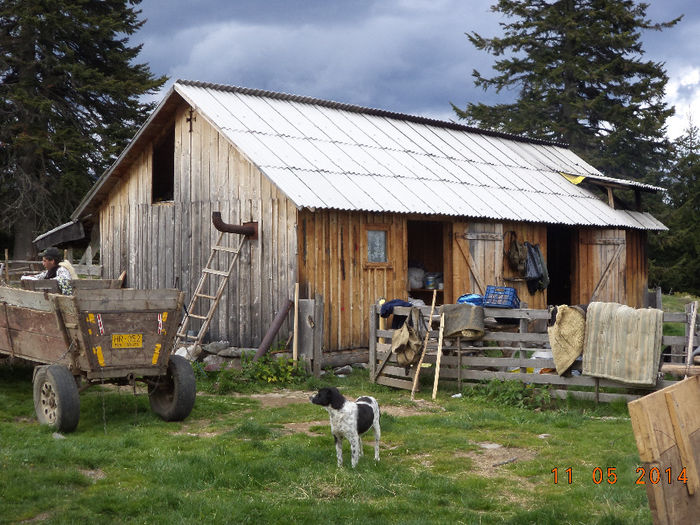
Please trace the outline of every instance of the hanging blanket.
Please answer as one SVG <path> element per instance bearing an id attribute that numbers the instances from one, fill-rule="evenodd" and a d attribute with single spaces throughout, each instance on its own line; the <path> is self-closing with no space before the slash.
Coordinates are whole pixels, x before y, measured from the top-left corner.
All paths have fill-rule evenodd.
<path id="1" fill-rule="evenodd" d="M 557 373 L 561 375 L 565 373 L 583 351 L 584 344 L 585 324 L 586 324 L 584 311 L 579 307 L 570 307 L 566 305 L 557 306 L 556 320 L 553 326 L 548 327 L 548 333 L 549 341 Z"/>
<path id="2" fill-rule="evenodd" d="M 586 328 L 583 357 L 583 374 L 592 376 L 612 379 L 626 383 L 650 385 L 655 385 L 660 361 L 663 311 L 656 309 L 636 309 L 615 303 L 606 303 L 592 302 L 586 311 Z"/>

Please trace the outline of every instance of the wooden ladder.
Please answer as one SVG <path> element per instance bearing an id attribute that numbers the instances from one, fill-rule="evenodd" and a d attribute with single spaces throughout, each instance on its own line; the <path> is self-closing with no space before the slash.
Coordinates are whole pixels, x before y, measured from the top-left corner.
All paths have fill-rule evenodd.
<path id="1" fill-rule="evenodd" d="M 216 310 L 240 253 L 243 243 L 248 238 L 242 234 L 237 248 L 228 247 L 221 244 L 225 232 L 221 232 L 215 245 L 211 248 L 211 253 L 197 285 L 176 335 L 175 348 L 181 343 L 199 345 L 207 331 L 213 315 Z M 213 267 L 213 262 L 217 253 L 232 255 L 226 270 L 217 269 Z M 202 292 L 210 276 L 219 279 L 219 283 L 215 295 L 209 295 Z M 211 302 L 206 315 L 199 315 L 194 313 L 199 300 Z M 202 322 L 196 335 L 188 334 L 187 329 L 191 318 Z"/>

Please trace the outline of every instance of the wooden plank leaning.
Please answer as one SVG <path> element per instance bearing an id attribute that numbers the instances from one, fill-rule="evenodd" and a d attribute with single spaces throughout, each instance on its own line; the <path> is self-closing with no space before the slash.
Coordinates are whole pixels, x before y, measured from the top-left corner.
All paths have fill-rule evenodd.
<path id="1" fill-rule="evenodd" d="M 429 318 L 424 339 L 423 346 L 421 354 L 419 361 L 416 366 L 411 393 L 411 400 L 414 400 L 415 393 L 418 383 L 419 376 L 420 372 L 427 349 L 427 345 L 431 328 L 432 322 L 432 318 L 434 311 L 437 291 L 434 289 L 432 300 Z"/>
<path id="2" fill-rule="evenodd" d="M 436 366 L 434 378 L 434 382 L 432 394 L 432 399 L 435 400 L 436 398 L 438 384 L 440 372 L 441 359 L 442 355 L 443 336 L 444 328 L 444 313 L 441 313 L 440 320 L 438 342 L 436 362 Z"/>

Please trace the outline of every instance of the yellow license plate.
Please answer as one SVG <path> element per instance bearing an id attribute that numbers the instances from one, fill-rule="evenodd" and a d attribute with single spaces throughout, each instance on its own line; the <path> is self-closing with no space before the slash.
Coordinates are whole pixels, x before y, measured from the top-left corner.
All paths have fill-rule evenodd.
<path id="1" fill-rule="evenodd" d="M 112 348 L 143 348 L 143 334 L 112 334 Z"/>

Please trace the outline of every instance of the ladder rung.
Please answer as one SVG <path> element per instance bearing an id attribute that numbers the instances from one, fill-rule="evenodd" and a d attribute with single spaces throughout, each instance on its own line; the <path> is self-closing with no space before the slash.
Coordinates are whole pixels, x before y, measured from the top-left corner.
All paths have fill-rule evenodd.
<path id="1" fill-rule="evenodd" d="M 194 314 L 189 314 L 189 318 L 190 317 L 202 320 L 206 320 L 207 318 L 206 316 L 202 316 Z"/>
<path id="2" fill-rule="evenodd" d="M 228 277 L 230 273 L 223 271 L 215 270 L 207 268 L 206 268 L 202 270 L 204 271 L 202 272 L 206 273 Z"/>
<path id="3" fill-rule="evenodd" d="M 205 298 L 207 299 L 214 300 L 217 298 L 214 296 L 212 296 L 204 294 L 196 294 L 197 297 Z"/>
<path id="4" fill-rule="evenodd" d="M 196 340 L 197 337 L 189 334 L 183 333 L 177 333 L 176 335 L 179 337 L 181 337 L 189 339 Z"/>
<path id="5" fill-rule="evenodd" d="M 217 245 L 212 247 L 213 250 L 225 251 L 230 253 L 237 254 L 239 249 L 230 247 Z"/>

